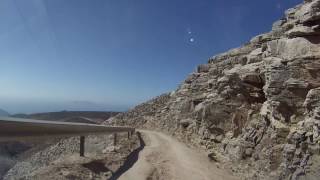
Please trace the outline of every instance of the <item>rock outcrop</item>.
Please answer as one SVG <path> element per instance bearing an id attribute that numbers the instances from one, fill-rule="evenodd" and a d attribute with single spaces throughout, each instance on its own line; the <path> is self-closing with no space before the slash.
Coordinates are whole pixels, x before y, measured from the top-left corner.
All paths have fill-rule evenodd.
<path id="1" fill-rule="evenodd" d="M 244 179 L 298 179 L 302 177 L 309 179 L 317 179 L 320 174 L 320 59 L 320 0 L 306 0 L 301 4 L 286 11 L 285 17 L 273 24 L 272 31 L 255 37 L 248 43 L 241 47 L 210 58 L 207 64 L 201 65 L 191 74 L 186 79 L 174 92 L 160 96 L 133 109 L 126 113 L 120 114 L 111 119 L 111 123 L 124 124 L 160 130 L 170 133 L 184 142 L 207 149 L 209 157 L 226 168 L 232 168 L 235 174 L 239 174 Z"/>
<path id="2" fill-rule="evenodd" d="M 19 155 L 20 154 L 30 149 L 30 145 L 26 143 L 14 142 L 0 142 L 0 179 L 2 179 L 2 177 L 9 169 L 13 167 L 17 160 Z"/>

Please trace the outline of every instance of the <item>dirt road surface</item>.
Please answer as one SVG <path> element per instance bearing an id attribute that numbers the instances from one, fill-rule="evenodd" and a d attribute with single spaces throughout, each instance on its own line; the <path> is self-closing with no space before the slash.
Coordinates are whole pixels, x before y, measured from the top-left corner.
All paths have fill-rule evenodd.
<path id="1" fill-rule="evenodd" d="M 217 168 L 213 162 L 210 162 L 208 158 L 205 154 L 190 148 L 171 137 L 162 133 L 142 130 L 141 133 L 146 144 L 143 150 L 139 153 L 139 157 L 136 163 L 126 172 L 118 180 L 233 180 L 238 178 L 232 177 L 229 173 Z"/>

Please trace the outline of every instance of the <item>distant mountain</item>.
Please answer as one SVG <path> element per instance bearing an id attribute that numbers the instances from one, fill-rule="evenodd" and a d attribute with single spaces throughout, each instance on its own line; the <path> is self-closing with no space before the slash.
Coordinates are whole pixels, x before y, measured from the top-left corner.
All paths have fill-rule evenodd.
<path id="1" fill-rule="evenodd" d="M 78 122 L 89 123 L 89 121 L 92 123 L 97 123 L 99 124 L 113 116 L 117 115 L 119 113 L 117 112 L 110 112 L 90 111 L 63 111 L 59 112 L 49 112 L 45 113 L 27 114 L 18 114 L 11 116 L 13 117 L 22 118 L 26 118 L 42 120 L 57 121 L 74 122 Z"/>
<path id="2" fill-rule="evenodd" d="M 0 109 L 0 116 L 10 116 L 10 114 L 4 110 Z"/>

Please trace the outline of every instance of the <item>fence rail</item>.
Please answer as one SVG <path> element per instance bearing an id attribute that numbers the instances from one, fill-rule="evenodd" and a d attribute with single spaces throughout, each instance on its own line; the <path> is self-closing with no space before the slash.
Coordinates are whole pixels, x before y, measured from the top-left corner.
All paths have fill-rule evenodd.
<path id="1" fill-rule="evenodd" d="M 116 126 L 109 126 L 93 124 L 81 123 L 63 122 L 49 121 L 29 119 L 16 118 L 4 117 L 0 117 L 0 141 L 16 140 L 20 140 L 36 138 L 62 137 L 80 136 L 80 155 L 84 157 L 84 137 L 88 135 L 103 134 L 115 134 L 115 140 L 116 138 L 116 133 L 124 132 L 128 132 L 128 139 L 136 129 L 130 127 Z"/>

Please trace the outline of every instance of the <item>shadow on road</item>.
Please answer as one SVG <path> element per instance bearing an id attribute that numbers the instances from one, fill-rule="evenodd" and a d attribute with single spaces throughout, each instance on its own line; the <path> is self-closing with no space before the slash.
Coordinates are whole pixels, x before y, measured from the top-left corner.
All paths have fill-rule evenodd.
<path id="1" fill-rule="evenodd" d="M 102 172 L 106 172 L 110 171 L 106 166 L 105 168 L 105 164 L 104 162 L 100 160 L 95 160 L 97 161 L 93 161 L 88 163 L 83 164 L 82 166 L 88 169 L 97 174 L 101 173 Z"/>
<path id="2" fill-rule="evenodd" d="M 109 180 L 116 180 L 123 174 L 133 166 L 137 161 L 138 160 L 139 154 L 144 148 L 145 147 L 145 143 L 141 136 L 141 133 L 139 132 L 137 132 L 137 135 L 139 139 L 140 143 L 140 147 L 134 150 L 134 151 L 130 153 L 123 165 L 115 172 L 114 172 L 112 176 Z"/>

